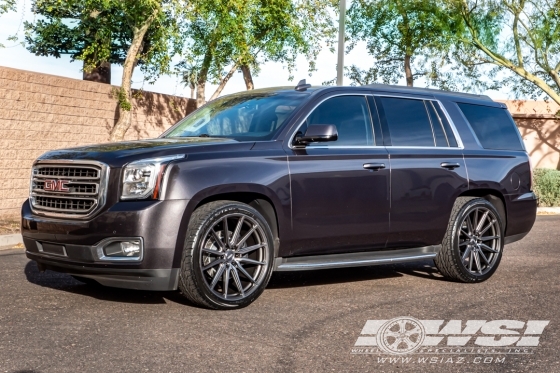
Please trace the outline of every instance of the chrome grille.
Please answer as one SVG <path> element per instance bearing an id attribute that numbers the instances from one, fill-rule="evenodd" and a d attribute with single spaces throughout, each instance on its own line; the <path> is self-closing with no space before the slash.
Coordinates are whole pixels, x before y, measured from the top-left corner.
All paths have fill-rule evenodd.
<path id="1" fill-rule="evenodd" d="M 98 162 L 88 161 L 83 161 L 79 163 L 70 161 L 39 161 L 33 166 L 30 193 L 30 201 L 34 213 L 41 215 L 72 218 L 82 218 L 91 216 L 96 211 L 104 204 L 107 178 L 107 166 Z"/>

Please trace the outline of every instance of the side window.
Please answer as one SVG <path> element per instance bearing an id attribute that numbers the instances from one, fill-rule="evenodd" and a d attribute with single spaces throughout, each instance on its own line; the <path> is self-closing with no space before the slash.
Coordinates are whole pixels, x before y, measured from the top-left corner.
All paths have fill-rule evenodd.
<path id="1" fill-rule="evenodd" d="M 518 150 L 524 150 L 518 131 L 513 120 L 506 109 L 462 103 L 458 103 L 459 108 L 463 113 L 470 124 L 482 146 L 487 149 Z"/>
<path id="2" fill-rule="evenodd" d="M 436 140 L 436 146 L 441 147 L 457 147 L 458 145 L 456 139 L 449 123 L 440 106 L 437 102 L 431 101 L 425 101 L 425 103 L 429 113 L 434 131 L 434 135 Z"/>
<path id="3" fill-rule="evenodd" d="M 339 96 L 328 99 L 319 105 L 308 117 L 305 123 L 300 127 L 299 132 L 304 133 L 309 125 L 316 124 L 334 124 L 337 128 L 339 138 L 334 142 L 310 144 L 310 146 L 323 146 L 327 145 L 338 146 L 368 146 L 373 145 L 373 139 L 371 119 L 367 102 L 365 96 L 355 96 L 347 95 L 345 96 Z"/>
<path id="4" fill-rule="evenodd" d="M 414 146 L 435 147 L 435 142 L 432 127 L 425 104 L 424 100 L 388 97 L 376 97 L 376 102 L 379 103 L 378 108 L 381 120 L 386 122 L 390 135 L 392 146 Z"/>

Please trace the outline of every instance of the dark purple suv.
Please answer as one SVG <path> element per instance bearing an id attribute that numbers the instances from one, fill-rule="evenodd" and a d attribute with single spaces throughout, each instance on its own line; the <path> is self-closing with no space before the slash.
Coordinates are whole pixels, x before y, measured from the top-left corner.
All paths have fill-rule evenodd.
<path id="1" fill-rule="evenodd" d="M 504 105 L 484 96 L 380 85 L 359 87 L 328 87 L 314 88 L 301 84 L 296 87 L 259 90 L 227 96 L 208 103 L 168 130 L 158 139 L 97 145 L 47 152 L 33 166 L 29 199 L 22 206 L 22 230 L 28 258 L 37 262 L 38 268 L 67 273 L 82 281 L 123 288 L 170 291 L 178 289 L 192 302 L 218 310 L 247 306 L 263 292 L 273 271 L 294 271 L 359 266 L 431 259 L 446 278 L 464 282 L 479 282 L 488 279 L 498 268 L 504 245 L 521 239 L 530 231 L 535 220 L 537 201 L 531 189 L 531 167 L 520 134 Z"/>

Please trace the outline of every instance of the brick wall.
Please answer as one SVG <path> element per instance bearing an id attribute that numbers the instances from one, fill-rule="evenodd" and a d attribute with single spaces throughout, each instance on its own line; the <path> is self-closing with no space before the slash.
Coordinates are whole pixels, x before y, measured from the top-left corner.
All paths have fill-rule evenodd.
<path id="1" fill-rule="evenodd" d="M 43 153 L 49 150 L 98 143 L 107 142 L 110 130 L 116 122 L 117 104 L 113 94 L 113 86 L 8 68 L 0 66 L 0 218 L 5 217 L 17 216 L 22 203 L 28 195 L 30 168 L 34 160 Z M 181 98 L 148 92 L 142 92 L 133 102 L 133 119 L 131 128 L 126 133 L 127 140 L 157 137 L 166 129 L 194 109 L 194 100 Z"/>

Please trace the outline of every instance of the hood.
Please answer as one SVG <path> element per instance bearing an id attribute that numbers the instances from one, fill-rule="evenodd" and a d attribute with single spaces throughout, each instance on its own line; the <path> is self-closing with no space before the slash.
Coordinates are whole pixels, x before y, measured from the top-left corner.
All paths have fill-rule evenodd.
<path id="1" fill-rule="evenodd" d="M 72 148 L 55 150 L 45 153 L 38 160 L 93 160 L 105 163 L 112 167 L 119 167 L 134 160 L 178 154 L 188 154 L 194 152 L 220 151 L 231 150 L 240 150 L 249 149 L 253 146 L 254 142 L 240 142 L 231 139 L 217 138 L 208 138 L 191 137 L 187 138 L 163 138 L 144 140 L 97 144 Z"/>

